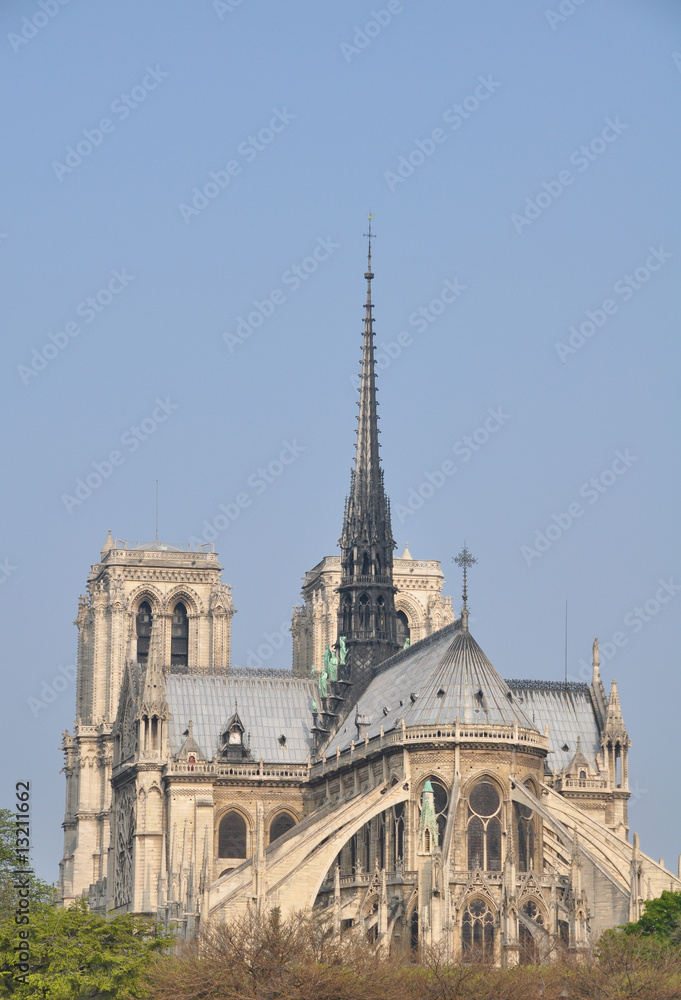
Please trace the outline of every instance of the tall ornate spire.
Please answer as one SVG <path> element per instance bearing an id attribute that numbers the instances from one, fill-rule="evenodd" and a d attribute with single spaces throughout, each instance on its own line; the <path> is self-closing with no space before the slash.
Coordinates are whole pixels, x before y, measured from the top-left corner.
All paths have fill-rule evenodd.
<path id="1" fill-rule="evenodd" d="M 349 495 L 346 502 L 342 535 L 340 539 L 342 571 L 338 634 L 346 637 L 348 652 L 347 669 L 343 678 L 363 687 L 373 675 L 375 666 L 398 649 L 392 573 L 395 543 L 392 532 L 389 501 L 386 496 L 379 452 L 376 373 L 371 281 L 374 277 L 371 257 L 373 234 L 370 215 L 368 238 L 367 291 L 365 306 L 356 450 Z"/>

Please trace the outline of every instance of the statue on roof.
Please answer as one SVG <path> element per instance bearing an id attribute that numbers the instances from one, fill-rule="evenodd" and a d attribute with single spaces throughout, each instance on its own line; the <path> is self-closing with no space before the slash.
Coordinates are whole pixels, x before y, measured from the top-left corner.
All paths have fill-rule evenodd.
<path id="1" fill-rule="evenodd" d="M 330 663 L 331 655 L 331 651 L 329 645 L 326 645 L 324 653 L 324 669 L 328 671 Z"/>
<path id="2" fill-rule="evenodd" d="M 337 681 L 338 677 L 338 658 L 335 652 L 336 651 L 332 651 L 329 659 L 328 674 L 329 680 L 333 682 Z"/>
<path id="3" fill-rule="evenodd" d="M 315 664 L 311 664 L 310 667 L 310 675 L 312 678 L 316 678 L 317 674 L 317 672 Z"/>
<path id="4" fill-rule="evenodd" d="M 345 666 L 347 659 L 348 651 L 347 649 L 346 638 L 343 634 L 339 637 L 340 655 L 340 662 L 341 666 Z"/>
<path id="5" fill-rule="evenodd" d="M 410 638 L 408 635 L 405 639 L 403 646 L 403 649 L 406 649 L 410 647 Z"/>
<path id="6" fill-rule="evenodd" d="M 320 697 L 325 698 L 328 696 L 327 681 L 328 675 L 327 670 L 323 668 L 319 676 L 319 681 L 318 681 Z"/>

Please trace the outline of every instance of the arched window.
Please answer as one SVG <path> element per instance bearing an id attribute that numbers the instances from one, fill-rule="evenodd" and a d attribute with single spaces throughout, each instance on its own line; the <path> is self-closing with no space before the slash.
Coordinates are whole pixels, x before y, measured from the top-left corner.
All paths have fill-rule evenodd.
<path id="1" fill-rule="evenodd" d="M 587 775 L 585 770 L 581 770 L 579 773 L 579 787 L 586 787 L 586 783 Z"/>
<path id="2" fill-rule="evenodd" d="M 396 615 L 397 639 L 400 646 L 403 647 L 407 639 L 410 639 L 410 630 L 408 618 L 404 611 L 398 611 Z"/>
<path id="3" fill-rule="evenodd" d="M 296 823 L 295 819 L 289 814 L 285 812 L 281 812 L 275 817 L 270 826 L 270 843 L 272 843 L 289 831 Z"/>
<path id="4" fill-rule="evenodd" d="M 343 601 L 342 612 L 342 626 L 343 632 L 347 634 L 352 629 L 352 609 L 350 597 L 345 597 Z"/>
<path id="5" fill-rule="evenodd" d="M 360 629 L 367 631 L 371 629 L 371 608 L 368 595 L 362 594 L 359 600 Z"/>
<path id="6" fill-rule="evenodd" d="M 462 947 L 466 961 L 493 961 L 494 955 L 494 917 L 487 902 L 482 899 L 477 898 L 470 901 L 464 911 L 462 922 Z"/>
<path id="7" fill-rule="evenodd" d="M 394 870 L 396 870 L 398 861 L 403 861 L 404 857 L 404 803 L 402 802 L 393 807 L 392 811 L 393 817 L 393 834 L 392 838 L 393 852 L 393 864 Z"/>
<path id="8" fill-rule="evenodd" d="M 361 575 L 367 577 L 371 575 L 371 562 L 369 554 L 365 552 L 363 555 L 362 571 Z"/>
<path id="9" fill-rule="evenodd" d="M 377 631 L 385 631 L 386 625 L 386 616 L 385 601 L 382 595 L 377 598 Z"/>
<path id="10" fill-rule="evenodd" d="M 136 618 L 137 654 L 137 662 L 144 665 L 148 659 L 152 621 L 151 606 L 146 600 L 139 605 Z"/>
<path id="11" fill-rule="evenodd" d="M 378 819 L 377 844 L 377 855 L 380 869 L 386 868 L 385 859 L 386 829 L 386 822 L 385 813 L 381 813 Z"/>
<path id="12" fill-rule="evenodd" d="M 537 940 L 531 930 L 521 922 L 519 935 L 521 947 L 520 956 L 520 964 L 537 964 L 540 958 L 537 944 Z M 542 926 L 544 922 L 542 914 L 534 901 L 529 900 L 523 904 L 521 912 L 536 924 Z"/>
<path id="13" fill-rule="evenodd" d="M 518 871 L 525 872 L 535 867 L 535 824 L 533 811 L 530 807 L 516 803 L 515 807 L 518 843 Z"/>
<path id="14" fill-rule="evenodd" d="M 220 858 L 247 858 L 247 830 L 246 823 L 243 817 L 235 811 L 230 811 L 224 815 L 220 821 L 218 839 L 218 853 Z"/>
<path id="15" fill-rule="evenodd" d="M 185 605 L 180 601 L 174 608 L 172 619 L 171 644 L 171 665 L 186 666 L 188 663 L 188 648 L 189 626 L 187 613 Z"/>
<path id="16" fill-rule="evenodd" d="M 499 816 L 501 808 L 501 799 L 496 786 L 484 778 L 474 787 L 469 796 L 468 847 L 468 870 L 480 869 L 488 871 L 501 871 L 501 825 Z"/>
<path id="17" fill-rule="evenodd" d="M 438 844 L 442 846 L 447 819 L 448 807 L 448 793 L 446 788 L 439 779 L 431 775 L 428 779 L 432 785 L 433 795 L 433 802 L 438 832 Z"/>

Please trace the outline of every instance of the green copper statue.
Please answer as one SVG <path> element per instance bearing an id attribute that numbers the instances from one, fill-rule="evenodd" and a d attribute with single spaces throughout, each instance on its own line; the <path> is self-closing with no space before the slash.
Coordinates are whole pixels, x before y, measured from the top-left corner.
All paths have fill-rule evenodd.
<path id="1" fill-rule="evenodd" d="M 317 674 L 316 667 L 313 663 L 310 666 L 310 674 L 313 679 L 316 678 Z"/>
<path id="2" fill-rule="evenodd" d="M 330 656 L 329 662 L 328 671 L 329 680 L 333 682 L 337 681 L 338 677 L 338 658 L 334 650 Z"/>
<path id="3" fill-rule="evenodd" d="M 331 654 L 330 647 L 327 645 L 324 652 L 324 669 L 328 671 L 330 662 Z"/>
<path id="4" fill-rule="evenodd" d="M 411 638 L 407 637 L 404 642 L 403 649 L 406 649 L 410 647 L 410 639 Z"/>
<path id="5" fill-rule="evenodd" d="M 322 669 L 322 670 L 319 676 L 319 689 L 320 697 L 325 698 L 327 697 L 327 679 L 328 675 L 326 669 Z"/>
<path id="6" fill-rule="evenodd" d="M 348 652 L 346 642 L 346 637 L 342 634 L 339 639 L 340 651 L 340 665 L 346 665 L 347 656 Z"/>
<path id="7" fill-rule="evenodd" d="M 311 700 L 311 710 L 313 714 L 317 714 L 318 712 L 318 708 L 316 700 L 313 697 Z"/>

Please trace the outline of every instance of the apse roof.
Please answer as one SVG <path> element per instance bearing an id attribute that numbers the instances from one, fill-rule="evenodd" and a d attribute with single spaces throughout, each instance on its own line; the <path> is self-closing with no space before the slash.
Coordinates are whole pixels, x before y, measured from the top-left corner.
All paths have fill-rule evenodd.
<path id="1" fill-rule="evenodd" d="M 370 738 L 379 734 L 382 725 L 386 732 L 398 727 L 403 718 L 406 726 L 452 724 L 458 718 L 460 722 L 511 726 L 517 718 L 519 726 L 538 729 L 472 636 L 457 622 L 399 654 L 370 684 L 330 745 L 327 754 L 335 753 L 338 746 L 344 749 L 356 736 L 355 713 L 370 721 L 367 731 Z"/>
<path id="2" fill-rule="evenodd" d="M 210 760 L 219 748 L 220 738 L 228 721 L 237 709 L 246 733 L 250 733 L 252 758 L 272 762 L 305 762 L 311 751 L 312 739 L 310 728 L 312 723 L 311 700 L 315 696 L 316 686 L 313 681 L 297 678 L 283 671 L 281 676 L 267 676 L 265 671 L 254 671 L 245 676 L 234 672 L 227 675 L 166 674 L 166 700 L 170 709 L 169 738 L 172 754 L 179 753 L 189 721 L 193 722 L 193 736 L 205 757 Z M 287 737 L 283 745 L 280 741 L 281 736 Z"/>

